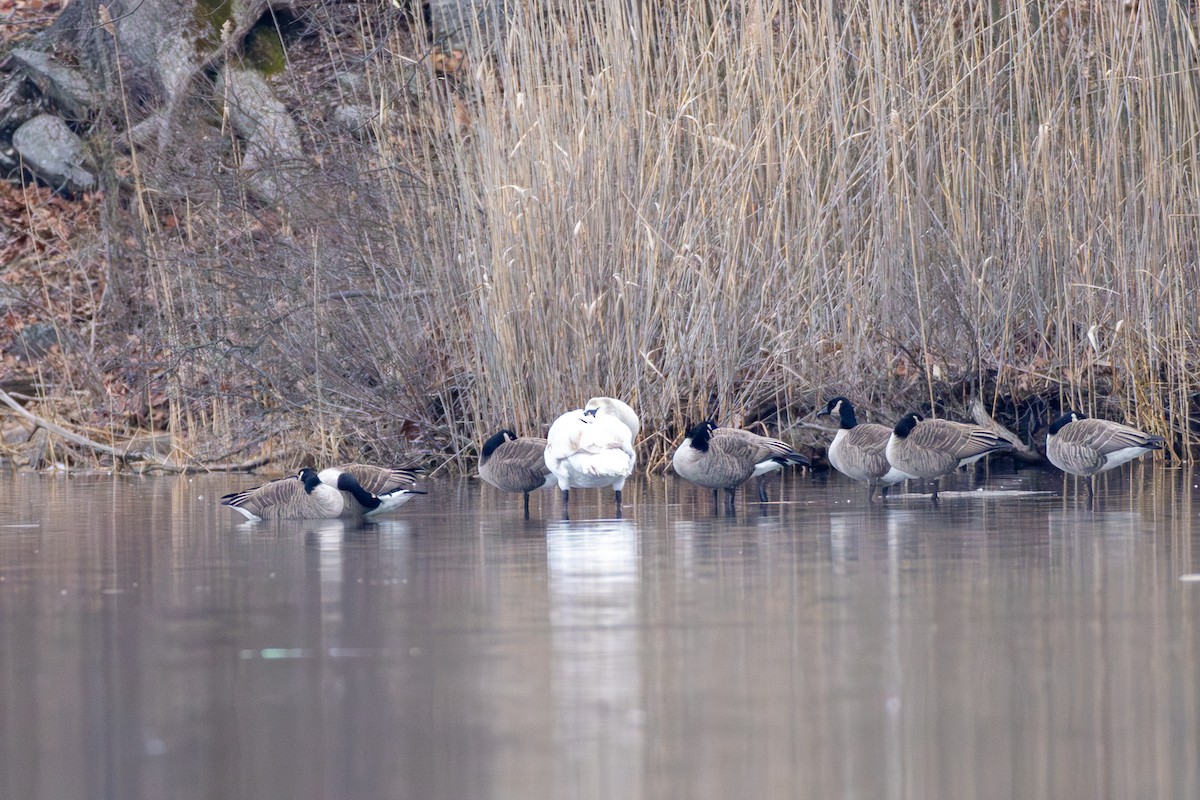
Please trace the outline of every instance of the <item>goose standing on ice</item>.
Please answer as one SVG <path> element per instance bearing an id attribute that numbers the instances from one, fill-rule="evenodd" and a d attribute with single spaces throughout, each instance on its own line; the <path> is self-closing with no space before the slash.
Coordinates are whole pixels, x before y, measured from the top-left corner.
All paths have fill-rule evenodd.
<path id="1" fill-rule="evenodd" d="M 839 428 L 828 448 L 828 460 L 835 469 L 854 480 L 867 483 L 868 502 L 872 501 L 876 486 L 881 487 L 881 496 L 886 497 L 889 486 L 905 480 L 908 476 L 891 465 L 885 451 L 893 430 L 884 425 L 869 423 L 858 423 L 853 405 L 847 398 L 839 396 L 828 401 L 827 406 L 817 416 L 838 416 Z"/>
<path id="2" fill-rule="evenodd" d="M 1163 437 L 1145 433 L 1129 426 L 1105 420 L 1089 418 L 1078 412 L 1068 410 L 1049 426 L 1047 440 L 1047 458 L 1057 467 L 1065 472 L 1087 478 L 1089 504 L 1094 498 L 1094 476 L 1149 452 L 1163 449 L 1166 443 Z"/>
<path id="3" fill-rule="evenodd" d="M 751 477 L 760 476 L 759 501 L 765 503 L 769 501 L 762 477 L 789 464 L 808 466 L 810 461 L 784 442 L 739 429 L 718 427 L 712 420 L 695 425 L 687 431 L 684 441 L 675 451 L 672 458 L 672 467 L 679 476 L 693 483 L 713 490 L 714 513 L 717 509 L 719 489 L 725 489 L 727 511 L 733 511 L 735 489 Z"/>
<path id="4" fill-rule="evenodd" d="M 559 416 L 550 427 L 544 452 L 544 461 L 562 491 L 564 516 L 569 518 L 569 489 L 574 488 L 596 488 L 610 486 L 615 490 L 616 517 L 622 517 L 622 490 L 627 478 L 632 474 L 637 459 L 633 444 L 640 427 L 638 417 L 631 407 L 622 401 L 608 397 L 593 397 L 584 407 Z"/>
<path id="5" fill-rule="evenodd" d="M 502 491 L 524 494 L 524 518 L 529 519 L 529 492 L 556 485 L 557 479 L 550 471 L 545 459 L 545 452 L 548 440 L 535 437 L 518 437 L 512 430 L 504 429 L 491 436 L 484 444 L 479 459 L 479 477 Z"/>
<path id="6" fill-rule="evenodd" d="M 986 428 L 940 419 L 927 420 L 917 413 L 908 413 L 899 420 L 893 430 L 885 449 L 887 459 L 894 468 L 912 478 L 933 479 L 932 501 L 937 504 L 939 478 L 993 453 L 1011 449 L 1011 443 Z"/>

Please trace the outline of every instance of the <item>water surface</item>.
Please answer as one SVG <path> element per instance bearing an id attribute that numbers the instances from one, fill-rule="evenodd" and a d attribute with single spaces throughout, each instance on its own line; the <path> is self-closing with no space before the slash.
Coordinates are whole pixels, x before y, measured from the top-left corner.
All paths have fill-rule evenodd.
<path id="1" fill-rule="evenodd" d="M 834 478 L 788 477 L 765 508 L 740 498 L 737 517 L 712 516 L 711 495 L 671 479 L 652 478 L 626 487 L 626 518 L 611 520 L 610 493 L 573 491 L 573 521 L 562 522 L 554 493 L 534 497 L 531 521 L 521 520 L 520 500 L 469 480 L 431 482 L 430 493 L 365 529 L 333 521 L 246 525 L 214 498 L 257 481 L 254 477 L 74 478 L 22 475 L 0 481 L 0 798 L 86 798 L 713 798 L 1200 798 L 1200 680 L 1198 630 L 1200 551 L 1191 474 L 1136 466 L 1103 482 L 1098 506 L 1090 511 L 1056 473 L 993 475 L 984 494 L 964 477 L 937 509 L 915 494 L 866 507 L 862 487 Z"/>

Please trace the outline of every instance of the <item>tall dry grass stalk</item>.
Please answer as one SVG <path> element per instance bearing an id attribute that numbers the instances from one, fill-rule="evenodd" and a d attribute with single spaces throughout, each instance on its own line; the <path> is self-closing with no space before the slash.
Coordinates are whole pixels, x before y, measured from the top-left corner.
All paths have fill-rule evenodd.
<path id="1" fill-rule="evenodd" d="M 331 72 L 363 77 L 337 90 L 376 111 L 368 128 L 338 137 L 312 107 L 294 112 L 318 161 L 293 177 L 297 197 L 267 214 L 218 175 L 204 193 L 157 181 L 174 226 L 160 225 L 144 250 L 154 266 L 145 290 L 158 302 L 170 412 L 189 430 L 210 429 L 230 454 L 242 453 L 251 434 L 327 458 L 400 454 L 411 444 L 468 456 L 484 434 L 504 425 L 538 435 L 558 413 L 602 392 L 630 400 L 642 416 L 649 443 L 644 464 L 660 464 L 684 422 L 715 414 L 725 424 L 767 423 L 804 444 L 802 416 L 834 394 L 850 394 L 872 419 L 888 422 L 912 406 L 960 406 L 970 392 L 994 402 L 1040 398 L 1043 417 L 1057 404 L 1133 421 L 1191 444 L 1197 379 L 1200 104 L 1195 21 L 1176 3 L 1041 2 L 983 4 L 857 0 L 631 3 L 626 0 L 512 2 L 505 40 L 444 76 L 386 5 L 358 4 L 358 29 L 328 39 Z"/>
<path id="2" fill-rule="evenodd" d="M 468 64 L 449 92 L 393 119 L 441 115 L 426 141 L 410 144 L 429 194 L 431 224 L 412 253 L 411 274 L 428 292 L 419 299 L 454 365 L 454 397 L 467 435 L 505 423 L 536 434 L 559 412 L 601 392 L 633 401 L 651 431 L 678 431 L 681 421 L 711 414 L 733 423 L 783 410 L 783 423 L 835 393 L 853 394 L 885 420 L 907 405 L 945 401 L 947 387 L 972 387 L 993 397 L 1057 393 L 1061 403 L 1093 411 L 1106 400 L 1141 425 L 1193 438 L 1190 413 L 1196 382 L 1200 101 L 1195 26 L 1177 4 L 1142 3 L 1135 14 L 1116 3 L 953 4 L 873 1 L 801 3 L 688 1 L 661 4 L 564 0 L 513 4 L 505 45 Z M 411 69 L 381 47 L 371 73 L 385 112 Z M 395 206 L 409 208 L 411 191 L 396 187 Z"/>

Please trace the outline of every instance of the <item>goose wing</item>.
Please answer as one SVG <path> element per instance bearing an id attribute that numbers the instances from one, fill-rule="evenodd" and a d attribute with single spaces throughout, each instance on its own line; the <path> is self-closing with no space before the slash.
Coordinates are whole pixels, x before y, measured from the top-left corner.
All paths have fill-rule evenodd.
<path id="1" fill-rule="evenodd" d="M 508 441 L 496 448 L 489 459 L 479 468 L 480 478 L 505 491 L 522 492 L 539 488 L 545 485 L 550 471 L 545 461 L 546 439 L 531 437 L 523 437 Z"/>
<path id="2" fill-rule="evenodd" d="M 1075 426 L 1087 420 L 1079 420 L 1066 425 L 1055 435 L 1048 437 L 1046 454 L 1051 463 L 1066 472 L 1078 475 L 1091 475 L 1101 471 L 1105 465 L 1105 456 L 1090 442 L 1078 436 L 1072 437 L 1068 436 Z"/>
<path id="3" fill-rule="evenodd" d="M 357 463 L 353 463 L 336 467 L 340 470 L 353 476 L 366 491 L 376 495 L 380 495 L 410 486 L 416 483 L 420 467 L 389 468 Z"/>
<path id="4" fill-rule="evenodd" d="M 1100 419 L 1088 418 L 1075 421 L 1063 427 L 1056 437 L 1063 443 L 1076 446 L 1085 445 L 1101 456 L 1130 448 L 1160 449 L 1166 441 L 1162 437 L 1150 435 L 1129 426 Z"/>
<path id="5" fill-rule="evenodd" d="M 886 447 L 892 431 L 885 426 L 871 423 L 861 423 L 852 428 L 846 430 L 843 441 L 848 457 L 852 458 L 856 467 L 869 477 L 876 478 L 886 475 L 892 467 L 886 456 Z"/>
<path id="6" fill-rule="evenodd" d="M 340 493 L 327 487 L 318 488 L 311 494 L 307 493 L 303 482 L 296 476 L 272 480 L 254 488 L 225 495 L 221 499 L 221 504 L 235 508 L 245 515 L 260 518 L 330 518 L 338 516 L 342 509 Z"/>
<path id="7" fill-rule="evenodd" d="M 762 436 L 749 431 L 733 428 L 717 428 L 712 432 L 713 440 L 719 442 L 720 447 L 725 448 L 728 441 L 730 449 L 726 450 L 729 454 L 752 458 L 755 464 L 771 459 L 779 459 L 784 462 L 807 465 L 809 460 L 795 452 L 793 448 L 783 441 Z M 736 441 L 738 450 L 733 449 Z"/>
<path id="8" fill-rule="evenodd" d="M 1007 448 L 1011 445 L 1004 439 L 988 429 L 967 424 L 937 419 L 920 422 L 914 431 L 918 442 L 925 441 L 931 446 L 941 449 L 957 460 L 972 459 L 993 451 Z"/>
<path id="9" fill-rule="evenodd" d="M 752 475 L 757 464 L 760 448 L 740 437 L 713 435 L 709 441 L 707 450 L 702 452 L 688 443 L 679 446 L 673 456 L 672 465 L 677 475 L 695 484 L 709 488 L 735 488 Z"/>

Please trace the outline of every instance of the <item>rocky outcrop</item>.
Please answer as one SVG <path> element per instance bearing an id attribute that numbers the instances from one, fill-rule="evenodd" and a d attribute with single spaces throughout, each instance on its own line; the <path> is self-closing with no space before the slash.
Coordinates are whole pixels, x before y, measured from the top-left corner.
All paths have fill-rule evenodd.
<path id="1" fill-rule="evenodd" d="M 86 168 L 87 150 L 83 140 L 73 132 L 63 120 L 50 114 L 41 114 L 21 125 L 13 134 L 12 143 L 25 167 L 52 187 L 72 194 L 93 189 L 96 185 L 95 175 Z"/>
<path id="2" fill-rule="evenodd" d="M 234 129 L 245 142 L 242 154 L 242 168 L 248 177 L 250 189 L 259 199 L 271 204 L 283 202 L 293 188 L 289 179 L 289 162 L 298 158 L 302 152 L 302 143 L 298 128 L 283 103 L 278 99 L 265 79 L 255 71 L 227 65 L 220 73 L 217 84 L 218 94 L 224 99 L 226 112 Z"/>

